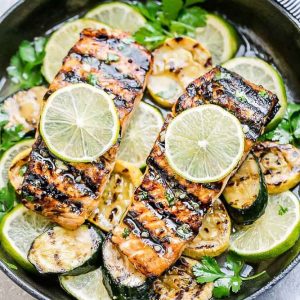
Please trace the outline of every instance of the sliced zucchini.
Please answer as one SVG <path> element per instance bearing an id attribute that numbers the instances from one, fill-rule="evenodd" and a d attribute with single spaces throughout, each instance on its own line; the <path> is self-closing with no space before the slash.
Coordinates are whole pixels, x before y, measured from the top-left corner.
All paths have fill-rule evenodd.
<path id="1" fill-rule="evenodd" d="M 148 89 L 151 95 L 157 103 L 164 107 L 171 107 L 176 102 L 178 98 L 183 92 L 186 86 L 195 79 L 205 73 L 211 66 L 211 55 L 208 50 L 201 45 L 197 40 L 187 37 L 168 38 L 163 45 L 154 51 L 153 70 L 149 78 Z"/>
<path id="2" fill-rule="evenodd" d="M 28 259 L 35 267 L 39 273 L 47 274 L 51 273 L 73 275 L 84 274 L 98 267 L 101 261 L 101 252 L 102 236 L 100 232 L 92 226 L 83 225 L 76 230 L 72 231 L 58 226 L 49 229 L 34 240 L 28 254 Z"/>
<path id="3" fill-rule="evenodd" d="M 221 254 L 229 247 L 231 228 L 231 221 L 229 216 L 221 200 L 217 199 L 214 203 L 213 206 L 204 217 L 203 221 L 198 234 L 194 240 L 186 247 L 184 251 L 184 255 L 195 259 L 199 259 L 204 256 L 217 256 Z"/>
<path id="4" fill-rule="evenodd" d="M 254 153 L 258 158 L 263 173 L 265 177 L 266 182 L 268 191 L 271 194 L 276 194 L 284 192 L 294 187 L 300 183 L 300 150 L 297 148 L 289 144 L 285 144 L 285 145 L 274 142 L 270 142 L 262 142 L 257 144 L 254 149 Z"/>
<path id="5" fill-rule="evenodd" d="M 88 273 L 75 276 L 67 276 L 63 275 L 59 276 L 59 280 L 61 285 L 64 290 L 75 298 L 79 300 L 109 300 L 111 299 L 103 283 L 103 277 L 101 267 L 95 270 Z"/>
<path id="6" fill-rule="evenodd" d="M 181 257 L 172 268 L 168 270 L 165 274 L 158 279 L 154 281 L 153 286 L 153 295 L 150 299 L 163 300 L 172 300 L 177 299 L 196 300 L 196 299 L 203 300 L 207 300 L 212 298 L 213 283 L 209 283 L 201 284 L 197 283 L 192 272 L 192 267 L 199 262 L 198 261 L 185 257 Z"/>
<path id="7" fill-rule="evenodd" d="M 8 171 L 8 174 L 9 180 L 12 185 L 18 194 L 21 186 L 23 182 L 24 176 L 25 173 L 27 168 L 29 157 L 31 150 L 31 148 L 30 148 L 22 151 L 22 152 L 15 156 L 15 157 L 12 161 L 11 165 Z"/>
<path id="8" fill-rule="evenodd" d="M 132 164 L 122 161 L 117 161 L 113 172 L 102 196 L 99 204 L 97 209 L 93 212 L 89 219 L 90 223 L 91 222 L 103 230 L 107 232 L 113 229 L 115 225 L 119 224 L 128 208 L 131 203 L 133 195 L 135 189 L 140 183 L 142 178 L 142 174 L 140 170 Z"/>
<path id="9" fill-rule="evenodd" d="M 107 237 L 103 244 L 102 252 L 103 254 L 103 269 L 104 283 L 110 295 L 113 299 L 126 300 L 136 300 L 134 299 L 143 300 L 141 299 L 149 300 L 148 288 L 149 290 L 149 282 L 145 276 L 141 273 L 135 269 L 126 256 L 120 253 L 115 245 L 111 242 L 110 237 Z"/>
<path id="10" fill-rule="evenodd" d="M 223 196 L 228 211 L 233 220 L 238 224 L 251 224 L 256 220 L 264 213 L 268 200 L 268 194 L 263 173 L 257 159 L 254 155 L 250 153 L 245 161 L 235 174 L 230 179 L 226 187 L 223 192 Z"/>
<path id="11" fill-rule="evenodd" d="M 47 91 L 47 88 L 43 86 L 38 86 L 27 90 L 17 92 L 11 96 L 6 99 L 3 104 L 4 110 L 8 115 L 9 123 L 5 126 L 10 127 L 15 126 L 21 124 L 24 132 L 28 132 L 37 128 L 44 96 Z"/>

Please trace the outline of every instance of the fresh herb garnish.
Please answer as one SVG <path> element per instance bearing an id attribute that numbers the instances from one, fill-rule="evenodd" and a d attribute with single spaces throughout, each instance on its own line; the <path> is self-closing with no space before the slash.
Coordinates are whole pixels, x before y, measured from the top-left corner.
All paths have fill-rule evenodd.
<path id="1" fill-rule="evenodd" d="M 20 175 L 18 176 L 24 176 L 24 174 L 25 174 L 27 169 L 27 165 L 23 165 L 19 170 L 18 174 Z"/>
<path id="2" fill-rule="evenodd" d="M 6 261 L 7 260 L 2 259 L 2 260 L 10 269 L 14 270 L 18 270 L 18 267 L 15 265 Z"/>
<path id="3" fill-rule="evenodd" d="M 176 232 L 181 238 L 186 240 L 192 237 L 193 235 L 193 233 L 189 225 L 187 224 L 182 224 L 184 225 L 179 226 L 176 231 Z"/>
<path id="4" fill-rule="evenodd" d="M 14 189 L 12 185 L 8 182 L 7 186 L 4 187 L 0 189 L 0 221 L 4 216 L 4 215 L 10 211 L 13 208 L 15 200 L 16 200 L 16 194 Z"/>
<path id="5" fill-rule="evenodd" d="M 136 5 L 139 10 L 147 20 L 146 25 L 139 29 L 134 36 L 136 41 L 144 45 L 151 50 L 159 46 L 169 37 L 175 37 L 181 35 L 187 35 L 193 37 L 195 34 L 195 29 L 198 27 L 202 27 L 206 25 L 206 11 L 199 7 L 193 5 L 203 2 L 198 0 L 163 0 L 160 2 L 149 0 L 144 4 L 139 2 Z"/>
<path id="6" fill-rule="evenodd" d="M 300 147 L 300 105 L 295 103 L 289 103 L 285 114 L 282 120 L 275 129 L 271 131 L 266 133 L 260 137 L 261 142 L 267 140 L 277 141 L 281 144 L 286 144 L 290 143 L 296 145 L 294 146 Z"/>
<path id="7" fill-rule="evenodd" d="M 279 205 L 278 215 L 282 216 L 283 215 L 288 212 L 288 208 L 286 207 L 281 206 L 283 205 Z"/>
<path id="8" fill-rule="evenodd" d="M 122 234 L 122 237 L 125 239 L 129 236 L 130 232 L 129 228 L 125 228 Z"/>
<path id="9" fill-rule="evenodd" d="M 169 206 L 173 206 L 175 203 L 175 197 L 171 191 L 167 190 L 166 189 L 165 195 L 166 199 L 168 202 Z"/>
<path id="10" fill-rule="evenodd" d="M 148 197 L 148 193 L 145 191 L 141 190 L 138 195 L 139 195 L 140 199 L 142 200 L 146 200 Z"/>
<path id="11" fill-rule="evenodd" d="M 13 83 L 18 85 L 20 89 L 34 87 L 42 84 L 44 80 L 41 71 L 41 67 L 45 53 L 44 48 L 45 50 L 46 40 L 43 36 L 39 38 L 35 38 L 33 42 L 26 41 L 26 40 L 21 43 L 18 50 L 16 54 L 11 58 L 10 65 L 7 69 L 7 71 Z"/>
<path id="12" fill-rule="evenodd" d="M 91 85 L 96 86 L 97 84 L 97 76 L 94 74 L 90 73 L 87 77 L 87 83 Z"/>
<path id="13" fill-rule="evenodd" d="M 240 275 L 242 269 L 244 265 L 244 261 L 239 257 L 233 253 L 229 253 L 227 256 L 225 266 L 221 268 L 217 262 L 214 258 L 205 256 L 201 261 L 193 267 L 193 272 L 196 277 L 196 281 L 201 284 L 209 282 L 214 282 L 213 296 L 216 298 L 221 298 L 227 296 L 229 296 L 231 291 L 235 293 L 239 291 L 241 287 L 242 281 L 251 280 L 260 276 L 266 272 L 264 271 L 260 273 L 250 277 L 244 277 Z"/>

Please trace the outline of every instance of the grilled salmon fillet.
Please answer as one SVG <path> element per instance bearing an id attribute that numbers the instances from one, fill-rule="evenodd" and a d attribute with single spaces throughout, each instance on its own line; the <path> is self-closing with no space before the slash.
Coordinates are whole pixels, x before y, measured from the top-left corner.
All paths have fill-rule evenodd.
<path id="1" fill-rule="evenodd" d="M 169 124 L 175 116 L 187 109 L 208 103 L 220 106 L 236 116 L 242 124 L 245 134 L 245 141 L 244 158 L 240 160 L 240 165 L 261 133 L 273 114 L 277 111 L 278 101 L 277 97 L 262 87 L 257 86 L 230 72 L 221 67 L 217 67 L 190 84 L 174 106 L 172 112 L 167 118 L 152 150 L 147 160 L 147 170 L 141 184 L 135 192 L 133 202 L 121 224 L 114 228 L 112 240 L 134 265 L 139 270 L 148 277 L 158 276 L 175 263 L 180 256 L 185 247 L 197 234 L 203 218 L 209 208 L 222 192 L 231 175 L 218 182 L 204 184 L 191 182 L 177 175 L 168 164 L 165 154 L 165 133 Z"/>
<path id="2" fill-rule="evenodd" d="M 98 206 L 98 202 L 111 173 L 114 167 L 119 146 L 120 140 L 103 155 L 94 162 L 90 163 L 70 163 L 64 162 L 54 156 L 47 147 L 40 135 L 33 146 L 23 184 L 21 188 L 23 204 L 28 208 L 44 215 L 65 228 L 74 229 L 83 224 L 93 210 Z M 121 127 L 120 137 L 132 112 L 141 100 L 151 66 L 151 55 L 141 46 L 133 42 L 128 34 L 119 31 L 97 30 L 85 29 L 81 34 L 80 39 L 70 51 L 64 61 L 61 69 L 50 86 L 44 100 L 48 98 L 52 93 L 61 88 L 72 84 L 84 82 L 91 83 L 91 77 L 97 82 L 96 86 L 103 89 L 113 96 L 115 105 L 119 116 Z"/>

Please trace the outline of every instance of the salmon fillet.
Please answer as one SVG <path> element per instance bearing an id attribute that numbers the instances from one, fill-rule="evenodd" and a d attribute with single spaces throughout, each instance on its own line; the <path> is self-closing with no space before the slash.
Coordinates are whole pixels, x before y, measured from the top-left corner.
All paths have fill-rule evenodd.
<path id="1" fill-rule="evenodd" d="M 244 155 L 239 164 L 241 164 L 273 114 L 278 110 L 278 100 L 276 96 L 262 87 L 251 83 L 221 67 L 216 67 L 190 84 L 174 106 L 172 112 L 167 118 L 152 150 L 147 160 L 147 169 L 142 182 L 135 192 L 133 202 L 121 224 L 114 228 L 112 240 L 119 248 L 123 254 L 127 255 L 132 264 L 145 275 L 149 277 L 160 275 L 178 260 L 186 246 L 197 234 L 204 216 L 215 200 L 219 197 L 231 175 L 217 182 L 204 184 L 188 181 L 176 174 L 168 164 L 165 154 L 165 143 L 164 139 L 167 128 L 172 119 L 187 109 L 206 104 L 215 104 L 225 109 L 237 117 L 242 124 L 245 134 L 245 144 Z"/>
<path id="2" fill-rule="evenodd" d="M 92 163 L 69 163 L 61 161 L 51 153 L 39 134 L 30 154 L 29 163 L 21 190 L 22 196 L 22 202 L 26 207 L 39 213 L 68 229 L 75 229 L 83 224 L 93 210 L 98 206 L 98 202 L 115 164 L 117 152 L 119 148 L 120 138 L 107 152 Z M 120 137 L 132 112 L 142 98 L 151 65 L 151 55 L 141 46 L 135 43 L 128 34 L 119 31 L 97 30 L 85 29 L 81 34 L 80 39 L 70 51 L 64 61 L 61 69 L 52 83 L 44 99 L 46 101 L 51 94 L 59 89 L 72 84 L 86 82 L 91 84 L 91 77 L 97 83 L 96 87 L 101 88 L 112 95 L 119 116 L 121 127 Z"/>

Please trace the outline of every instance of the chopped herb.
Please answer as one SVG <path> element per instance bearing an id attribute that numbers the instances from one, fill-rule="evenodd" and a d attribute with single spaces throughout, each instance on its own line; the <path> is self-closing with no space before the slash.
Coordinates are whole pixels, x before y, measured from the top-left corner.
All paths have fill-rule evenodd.
<path id="1" fill-rule="evenodd" d="M 182 238 L 186 240 L 191 238 L 193 235 L 193 233 L 189 225 L 188 224 L 184 224 L 180 226 L 179 226 L 176 231 L 179 237 L 180 236 Z"/>
<path id="2" fill-rule="evenodd" d="M 275 129 L 266 133 L 260 137 L 261 142 L 267 140 L 277 141 L 281 144 L 286 144 L 290 143 L 296 146 L 296 147 L 300 147 L 300 105 L 295 103 L 288 103 L 287 110 L 282 120 Z"/>
<path id="3" fill-rule="evenodd" d="M 288 208 L 286 207 L 281 206 L 283 205 L 279 205 L 278 215 L 282 216 L 283 215 L 288 212 Z"/>
<path id="4" fill-rule="evenodd" d="M 87 83 L 91 85 L 96 86 L 97 84 L 97 76 L 94 74 L 90 73 L 87 77 Z"/>
<path id="5" fill-rule="evenodd" d="M 122 237 L 125 239 L 129 236 L 130 232 L 129 228 L 125 228 L 122 234 Z"/>
<path id="6" fill-rule="evenodd" d="M 7 186 L 4 187 L 0 189 L 0 220 L 4 217 L 6 213 L 7 213 L 13 208 L 15 200 L 16 200 L 16 194 L 14 189 L 12 185 L 8 182 Z"/>
<path id="7" fill-rule="evenodd" d="M 15 265 L 6 261 L 7 260 L 3 260 L 3 261 L 10 269 L 14 270 L 18 270 L 18 267 Z"/>
<path id="8" fill-rule="evenodd" d="M 26 40 L 21 43 L 18 50 L 16 54 L 11 58 L 10 65 L 7 69 L 9 76 L 14 84 L 18 85 L 20 89 L 24 89 L 29 88 L 35 86 L 41 85 L 44 81 L 41 71 L 41 67 L 45 53 L 44 49 L 47 41 L 43 36 L 39 38 L 35 38 L 33 42 L 26 41 Z"/>
<path id="9" fill-rule="evenodd" d="M 146 200 L 148 197 L 148 193 L 147 192 L 142 190 L 143 191 L 138 192 L 140 193 L 138 194 L 141 199 L 142 200 Z"/>
<path id="10" fill-rule="evenodd" d="M 115 62 L 119 61 L 120 57 L 117 55 L 112 53 L 108 53 L 107 56 L 106 61 L 104 61 L 108 64 L 112 63 L 110 62 Z"/>
<path id="11" fill-rule="evenodd" d="M 268 96 L 268 92 L 264 90 L 260 91 L 259 91 L 258 95 L 262 97 L 264 97 Z"/>
<path id="12" fill-rule="evenodd" d="M 226 262 L 223 268 L 220 267 L 215 259 L 207 256 L 203 257 L 201 261 L 193 267 L 193 272 L 196 277 L 197 282 L 202 284 L 209 282 L 214 282 L 213 296 L 216 298 L 221 298 L 230 295 L 230 292 L 237 293 L 241 287 L 242 281 L 251 280 L 260 276 L 266 273 L 265 271 L 250 277 L 244 277 L 240 275 L 242 269 L 244 265 L 244 261 L 239 257 L 233 253 L 229 253 L 226 258 Z"/>
<path id="13" fill-rule="evenodd" d="M 236 91 L 235 96 L 239 101 L 243 102 L 247 102 L 248 101 L 247 94 L 246 96 L 245 92 L 241 91 Z"/>
<path id="14" fill-rule="evenodd" d="M 31 202 L 35 201 L 34 200 L 34 196 L 30 195 L 27 195 L 23 197 L 28 201 Z"/>
<path id="15" fill-rule="evenodd" d="M 173 206 L 175 203 L 175 197 L 171 191 L 167 190 L 166 189 L 165 195 L 166 199 L 168 202 L 169 206 Z"/>
<path id="16" fill-rule="evenodd" d="M 18 174 L 21 176 L 25 176 L 23 175 L 25 174 L 27 169 L 27 165 L 23 165 L 19 170 Z"/>
<path id="17" fill-rule="evenodd" d="M 218 72 L 214 77 L 214 79 L 218 81 L 224 79 L 231 79 L 231 74 L 223 72 Z"/>

